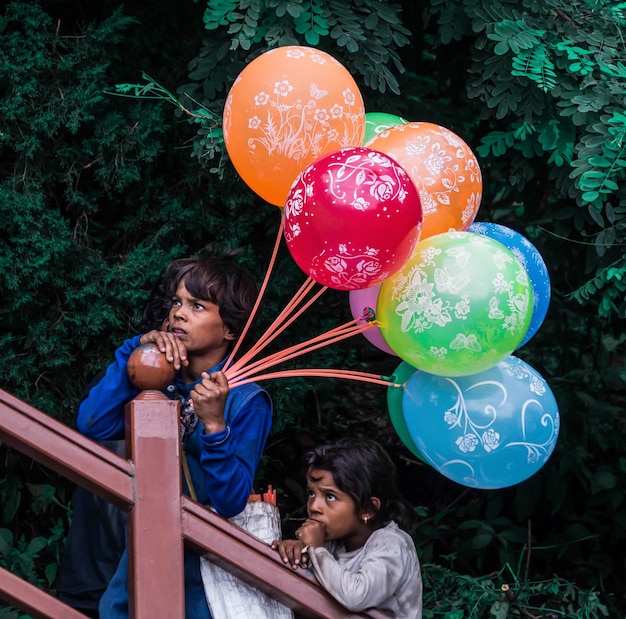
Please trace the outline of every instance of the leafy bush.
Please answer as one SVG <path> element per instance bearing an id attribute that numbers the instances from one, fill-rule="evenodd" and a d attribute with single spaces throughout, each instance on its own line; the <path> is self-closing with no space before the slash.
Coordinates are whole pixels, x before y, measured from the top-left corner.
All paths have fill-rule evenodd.
<path id="1" fill-rule="evenodd" d="M 471 57 L 466 95 L 478 103 L 483 134 L 476 151 L 494 165 L 494 179 L 500 181 L 492 199 L 507 202 L 527 193 L 530 185 L 540 182 L 542 208 L 550 210 L 542 222 L 554 235 L 589 248 L 586 267 L 587 281 L 583 281 L 572 295 L 577 301 L 599 298 L 598 312 L 602 316 L 626 316 L 624 273 L 626 265 L 621 247 L 624 241 L 626 210 L 625 176 L 626 172 L 626 117 L 623 94 L 626 83 L 622 30 L 626 22 L 624 3 L 553 0 L 529 0 L 519 3 L 433 0 L 431 10 L 438 20 L 438 35 L 442 43 L 469 39 Z"/>

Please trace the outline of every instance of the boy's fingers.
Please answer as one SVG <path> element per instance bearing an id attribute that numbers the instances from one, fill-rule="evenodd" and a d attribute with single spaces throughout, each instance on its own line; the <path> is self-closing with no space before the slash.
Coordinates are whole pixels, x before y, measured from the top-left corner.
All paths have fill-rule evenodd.
<path id="1" fill-rule="evenodd" d="M 211 374 L 210 374 L 209 378 L 216 384 L 220 386 L 228 385 L 228 381 L 223 373 L 218 371 Z"/>

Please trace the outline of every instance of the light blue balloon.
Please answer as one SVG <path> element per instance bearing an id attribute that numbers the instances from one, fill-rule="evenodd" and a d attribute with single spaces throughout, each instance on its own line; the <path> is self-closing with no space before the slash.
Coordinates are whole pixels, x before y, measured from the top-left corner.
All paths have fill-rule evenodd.
<path id="1" fill-rule="evenodd" d="M 482 489 L 498 489 L 515 485 L 531 477 L 547 462 L 555 448 L 559 432 L 560 421 L 557 403 L 546 381 L 528 364 L 512 355 L 494 366 L 477 374 L 458 377 L 446 377 L 418 371 L 407 381 L 402 400 L 404 418 L 411 437 L 425 461 L 446 477 L 465 486 Z"/>
<path id="2" fill-rule="evenodd" d="M 533 290 L 533 309 L 529 328 L 517 349 L 527 343 L 535 334 L 544 321 L 549 307 L 551 295 L 551 285 L 548 270 L 541 255 L 534 245 L 523 235 L 503 225 L 490 222 L 473 222 L 466 231 L 486 236 L 498 241 L 507 247 L 520 261 L 527 271 Z"/>

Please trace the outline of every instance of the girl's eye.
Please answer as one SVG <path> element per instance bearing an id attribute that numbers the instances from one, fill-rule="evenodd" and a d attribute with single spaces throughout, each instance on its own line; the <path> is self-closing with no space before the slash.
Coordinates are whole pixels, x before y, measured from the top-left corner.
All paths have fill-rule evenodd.
<path id="1" fill-rule="evenodd" d="M 329 492 L 326 496 L 327 500 L 330 501 L 334 501 L 336 500 L 336 496 L 334 494 L 330 493 Z"/>
<path id="2" fill-rule="evenodd" d="M 176 299 L 173 299 L 172 302 L 172 307 L 176 307 L 181 305 L 181 304 L 180 300 Z"/>
<path id="3" fill-rule="evenodd" d="M 308 490 L 307 493 L 307 495 L 309 499 L 314 498 L 315 494 L 312 490 Z"/>
<path id="4" fill-rule="evenodd" d="M 194 305 L 194 309 L 198 310 L 199 309 L 204 309 L 204 307 L 203 305 L 199 303 L 195 303 Z"/>

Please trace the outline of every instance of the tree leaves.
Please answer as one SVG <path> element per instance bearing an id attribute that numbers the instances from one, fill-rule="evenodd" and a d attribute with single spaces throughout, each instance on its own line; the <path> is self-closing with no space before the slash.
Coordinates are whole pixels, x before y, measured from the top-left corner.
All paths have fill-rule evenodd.
<path id="1" fill-rule="evenodd" d="M 409 44 L 409 32 L 403 25 L 399 16 L 400 6 L 381 0 L 353 1 L 334 0 L 220 0 L 208 4 L 204 17 L 205 27 L 230 43 L 230 52 L 243 51 L 241 68 L 250 58 L 248 52 L 254 56 L 278 45 L 297 45 L 321 46 L 338 58 L 349 62 L 362 77 L 366 85 L 383 93 L 388 90 L 400 94 L 395 70 L 403 70 L 398 49 Z M 216 93 L 232 83 L 237 74 L 220 80 L 219 60 L 215 55 L 215 40 L 206 42 L 198 57 L 191 62 L 194 70 L 189 77 L 204 81 L 203 90 Z"/>
<path id="2" fill-rule="evenodd" d="M 547 191 L 554 201 L 573 198 L 579 211 L 572 219 L 580 238 L 594 237 L 587 267 L 601 269 L 621 254 L 620 247 L 626 244 L 626 222 L 622 218 L 626 202 L 626 156 L 624 150 L 626 122 L 623 94 L 626 89 L 626 67 L 623 62 L 624 42 L 620 34 L 624 24 L 624 11 L 610 3 L 595 3 L 592 9 L 585 1 L 527 0 L 522 11 L 513 5 L 494 1 L 486 4 L 471 0 L 462 3 L 464 16 L 460 16 L 460 4 L 451 0 L 436 0 L 430 8 L 438 14 L 442 40 L 454 38 L 449 22 L 450 14 L 461 22 L 469 21 L 475 37 L 471 71 L 474 76 L 467 91 L 469 96 L 484 103 L 481 114 L 488 128 L 478 149 L 481 156 L 512 157 L 514 152 L 521 153 L 531 167 L 546 165 L 549 177 L 559 181 L 558 192 Z M 619 306 L 605 303 L 602 310 Z M 607 282 L 607 290 L 615 284 Z M 520 132 L 525 125 L 530 130 Z M 621 207 L 614 211 L 612 204 Z"/>

